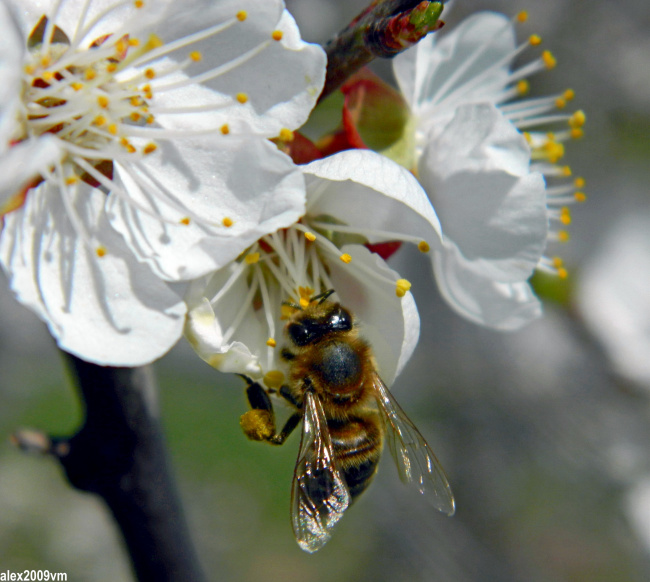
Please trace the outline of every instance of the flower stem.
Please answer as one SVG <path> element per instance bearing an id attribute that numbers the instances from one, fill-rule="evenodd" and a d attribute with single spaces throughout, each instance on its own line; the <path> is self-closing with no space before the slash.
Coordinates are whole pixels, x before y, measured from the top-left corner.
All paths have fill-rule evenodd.
<path id="1" fill-rule="evenodd" d="M 445 0 L 438 2 L 415 0 L 373 0 L 369 6 L 363 11 L 344 29 L 324 45 L 328 58 L 327 74 L 324 88 L 319 99 L 323 99 L 338 88 L 350 76 L 377 57 L 390 58 L 413 45 L 429 33 L 440 28 L 444 24 L 439 19 Z"/>
<path id="2" fill-rule="evenodd" d="M 94 493 L 102 497 L 111 510 L 124 538 L 137 579 L 141 581 L 198 582 L 205 580 L 193 547 L 170 469 L 168 456 L 155 404 L 155 382 L 152 367 L 130 368 L 101 367 L 66 354 L 72 373 L 76 376 L 78 387 L 85 404 L 86 416 L 83 426 L 75 435 L 66 439 L 52 439 L 52 450 L 57 456 L 71 484 L 76 488 Z"/>

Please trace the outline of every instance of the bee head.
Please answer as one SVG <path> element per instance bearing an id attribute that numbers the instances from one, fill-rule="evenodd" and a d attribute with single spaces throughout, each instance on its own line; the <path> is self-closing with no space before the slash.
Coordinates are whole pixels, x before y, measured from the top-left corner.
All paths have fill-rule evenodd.
<path id="1" fill-rule="evenodd" d="M 296 312 L 287 326 L 287 334 L 293 344 L 300 347 L 315 343 L 331 334 L 351 331 L 353 324 L 353 318 L 350 312 L 338 303 L 323 300 L 318 303 Z"/>

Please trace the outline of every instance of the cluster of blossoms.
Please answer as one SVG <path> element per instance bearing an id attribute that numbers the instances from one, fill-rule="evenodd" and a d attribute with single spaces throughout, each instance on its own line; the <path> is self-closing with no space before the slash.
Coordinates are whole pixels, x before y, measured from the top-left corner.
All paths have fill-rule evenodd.
<path id="1" fill-rule="evenodd" d="M 570 181 L 568 168 L 559 165 L 565 140 L 580 136 L 585 115 L 554 112 L 572 98 L 572 92 L 540 99 L 517 99 L 529 89 L 525 78 L 556 63 L 549 52 L 516 70 L 512 61 L 540 38 L 516 46 L 514 21 L 493 13 L 476 14 L 440 39 L 432 34 L 394 60 L 401 96 L 366 73 L 346 83 L 343 129 L 315 144 L 294 132 L 306 122 L 325 81 L 325 55 L 319 47 L 303 42 L 281 0 L 195 0 L 181 4 L 165 0 L 109 2 L 102 0 L 20 1 L 25 28 L 18 26 L 10 5 L 0 4 L 1 25 L 9 33 L 0 50 L 5 96 L 1 103 L 0 260 L 17 298 L 46 322 L 62 348 L 101 365 L 140 365 L 163 355 L 184 333 L 201 358 L 222 371 L 244 373 L 273 387 L 284 381 L 278 354 L 287 301 L 307 305 L 312 297 L 330 289 L 358 317 L 364 336 L 372 343 L 383 379 L 390 384 L 413 352 L 419 333 L 419 317 L 407 282 L 385 262 L 401 243 L 410 243 L 429 256 L 441 293 L 459 313 L 478 323 L 498 329 L 516 329 L 540 314 L 540 306 L 527 281 L 536 268 L 565 275 L 560 259 L 546 257 L 547 241 L 565 239 L 569 201 L 584 199 L 580 180 Z M 364 126 L 369 110 L 390 107 L 403 122 L 394 141 L 374 148 Z"/>

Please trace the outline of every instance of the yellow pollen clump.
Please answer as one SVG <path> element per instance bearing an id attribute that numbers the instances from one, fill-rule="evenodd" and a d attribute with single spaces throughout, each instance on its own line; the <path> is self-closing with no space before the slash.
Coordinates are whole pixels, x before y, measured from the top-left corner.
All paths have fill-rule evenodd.
<path id="1" fill-rule="evenodd" d="M 148 143 L 143 149 L 143 153 L 146 155 L 153 153 L 157 148 L 157 145 L 154 143 Z"/>
<path id="2" fill-rule="evenodd" d="M 316 236 L 311 232 L 305 232 L 304 234 L 305 238 L 311 242 L 313 242 L 316 240 Z"/>
<path id="3" fill-rule="evenodd" d="M 74 176 L 70 176 L 65 179 L 65 184 L 68 185 L 73 185 L 79 182 L 79 178 L 80 177 L 72 175 Z"/>
<path id="4" fill-rule="evenodd" d="M 541 37 L 538 35 L 534 34 L 529 37 L 529 44 L 532 46 L 538 46 L 542 41 Z"/>
<path id="5" fill-rule="evenodd" d="M 347 264 L 349 264 L 352 260 L 352 258 L 349 254 L 345 253 L 339 257 L 341 261 Z"/>
<path id="6" fill-rule="evenodd" d="M 245 21 L 247 18 L 247 12 L 244 10 L 240 10 L 242 11 L 237 12 L 236 17 L 239 21 Z"/>
<path id="7" fill-rule="evenodd" d="M 247 94 L 245 93 L 237 93 L 236 98 L 237 101 L 241 104 L 245 104 L 248 100 L 249 99 Z"/>
<path id="8" fill-rule="evenodd" d="M 425 253 L 429 252 L 430 248 L 430 245 L 425 241 L 420 241 L 422 242 L 418 243 L 418 250 L 423 253 Z"/>
<path id="9" fill-rule="evenodd" d="M 576 177 L 574 181 L 574 186 L 577 188 L 584 188 L 584 187 L 586 184 L 586 182 L 584 178 L 582 177 Z"/>
<path id="10" fill-rule="evenodd" d="M 404 279 L 398 279 L 396 282 L 396 293 L 397 297 L 404 297 L 406 293 L 410 290 L 411 284 L 408 280 Z"/>
<path id="11" fill-rule="evenodd" d="M 107 120 L 105 116 L 101 115 L 97 115 L 93 120 L 93 124 L 99 127 L 104 126 L 107 122 Z"/>
<path id="12" fill-rule="evenodd" d="M 94 69 L 89 68 L 85 70 L 84 75 L 85 80 L 89 81 L 95 79 L 96 75 L 96 73 Z"/>
<path id="13" fill-rule="evenodd" d="M 287 128 L 282 128 L 279 134 L 279 137 L 282 141 L 287 142 L 292 142 L 295 138 L 294 132 L 291 130 Z"/>
<path id="14" fill-rule="evenodd" d="M 553 163 L 557 163 L 564 155 L 564 148 L 563 144 L 553 141 L 548 141 L 544 146 L 544 150 L 546 153 L 550 162 Z"/>
<path id="15" fill-rule="evenodd" d="M 100 107 L 104 109 L 108 108 L 109 104 L 109 100 L 105 95 L 101 95 L 97 97 L 97 102 Z"/>
<path id="16" fill-rule="evenodd" d="M 144 72 L 145 77 L 150 80 L 155 78 L 156 74 L 154 70 L 151 68 L 147 68 Z"/>
<path id="17" fill-rule="evenodd" d="M 108 126 L 107 131 L 112 135 L 117 135 L 118 131 L 118 127 L 117 124 L 113 123 Z"/>
<path id="18" fill-rule="evenodd" d="M 563 97 L 564 99 L 568 101 L 573 99 L 575 98 L 575 94 L 574 90 L 570 89 L 568 89 L 564 92 Z"/>
<path id="19" fill-rule="evenodd" d="M 517 83 L 516 88 L 519 95 L 524 95 L 528 93 L 530 89 L 530 85 L 528 81 L 526 80 L 521 80 Z"/>
<path id="20" fill-rule="evenodd" d="M 569 126 L 573 128 L 577 128 L 581 127 L 585 124 L 586 120 L 586 116 L 582 110 L 578 110 L 573 114 L 569 120 Z"/>
<path id="21" fill-rule="evenodd" d="M 303 309 L 308 307 L 310 303 L 310 299 L 304 296 L 300 298 L 299 303 L 299 304 Z"/>
<path id="22" fill-rule="evenodd" d="M 189 225 L 190 223 L 190 218 L 188 217 L 182 217 L 179 222 L 184 225 Z"/>
<path id="23" fill-rule="evenodd" d="M 256 263 L 259 262 L 261 256 L 259 252 L 253 252 L 255 253 L 250 253 L 246 256 L 244 260 L 245 260 L 246 264 L 251 265 Z"/>
<path id="24" fill-rule="evenodd" d="M 283 36 L 283 32 L 279 30 L 276 30 L 272 32 L 271 36 L 273 40 L 278 41 L 282 40 Z"/>
<path id="25" fill-rule="evenodd" d="M 518 13 L 516 17 L 518 22 L 523 23 L 527 21 L 528 19 L 528 14 L 526 11 L 522 11 Z"/>
<path id="26" fill-rule="evenodd" d="M 281 371 L 277 370 L 271 370 L 264 375 L 263 380 L 265 384 L 269 388 L 280 388 L 284 381 L 284 375 Z"/>
<path id="27" fill-rule="evenodd" d="M 202 57 L 202 55 L 200 51 L 192 51 L 189 55 L 189 57 L 192 61 L 197 62 L 201 61 Z"/>
<path id="28" fill-rule="evenodd" d="M 561 242 L 568 242 L 570 238 L 569 234 L 568 232 L 563 230 L 558 232 L 558 240 Z"/>
<path id="29" fill-rule="evenodd" d="M 158 36 L 154 34 L 150 34 L 150 35 L 145 46 L 145 50 L 149 50 L 163 46 L 164 42 Z"/>
<path id="30" fill-rule="evenodd" d="M 266 345 L 273 348 L 276 347 L 277 343 L 275 339 L 271 337 L 266 341 Z"/>
<path id="31" fill-rule="evenodd" d="M 221 126 L 220 130 L 223 135 L 227 135 L 230 133 L 230 129 L 228 125 L 229 124 L 225 124 Z"/>
<path id="32" fill-rule="evenodd" d="M 99 245 L 96 249 L 96 255 L 100 258 L 104 257 L 107 253 L 107 251 L 106 247 Z"/>
<path id="33" fill-rule="evenodd" d="M 557 63 L 556 59 L 555 58 L 551 52 L 547 50 L 542 53 L 542 59 L 547 69 L 551 69 L 555 67 Z"/>
<path id="34" fill-rule="evenodd" d="M 228 217 L 224 217 L 222 220 L 223 227 L 224 226 L 228 228 L 231 227 L 234 223 L 232 219 Z"/>
<path id="35" fill-rule="evenodd" d="M 585 193 L 581 191 L 579 191 L 574 193 L 574 197 L 576 201 L 581 203 L 586 201 L 587 197 Z"/>

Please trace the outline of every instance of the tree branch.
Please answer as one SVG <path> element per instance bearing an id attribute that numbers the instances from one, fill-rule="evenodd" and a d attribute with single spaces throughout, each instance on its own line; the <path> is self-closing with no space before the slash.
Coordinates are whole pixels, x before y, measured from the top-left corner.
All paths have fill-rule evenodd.
<path id="1" fill-rule="evenodd" d="M 328 58 L 327 74 L 324 88 L 319 100 L 323 99 L 338 88 L 347 78 L 377 57 L 390 58 L 416 43 L 427 34 L 441 27 L 443 22 L 439 20 L 445 0 L 438 2 L 415 0 L 375 0 L 349 24 L 349 25 L 326 44 L 325 48 Z"/>
<path id="2" fill-rule="evenodd" d="M 132 368 L 100 367 L 65 353 L 85 404 L 86 417 L 83 425 L 76 434 L 68 438 L 50 438 L 33 431 L 18 431 L 13 439 L 21 448 L 49 453 L 57 457 L 73 487 L 100 495 L 110 508 L 121 531 L 138 580 L 162 582 L 203 582 L 204 578 L 194 550 L 170 470 L 168 458 L 155 404 L 155 383 L 152 367 Z"/>

